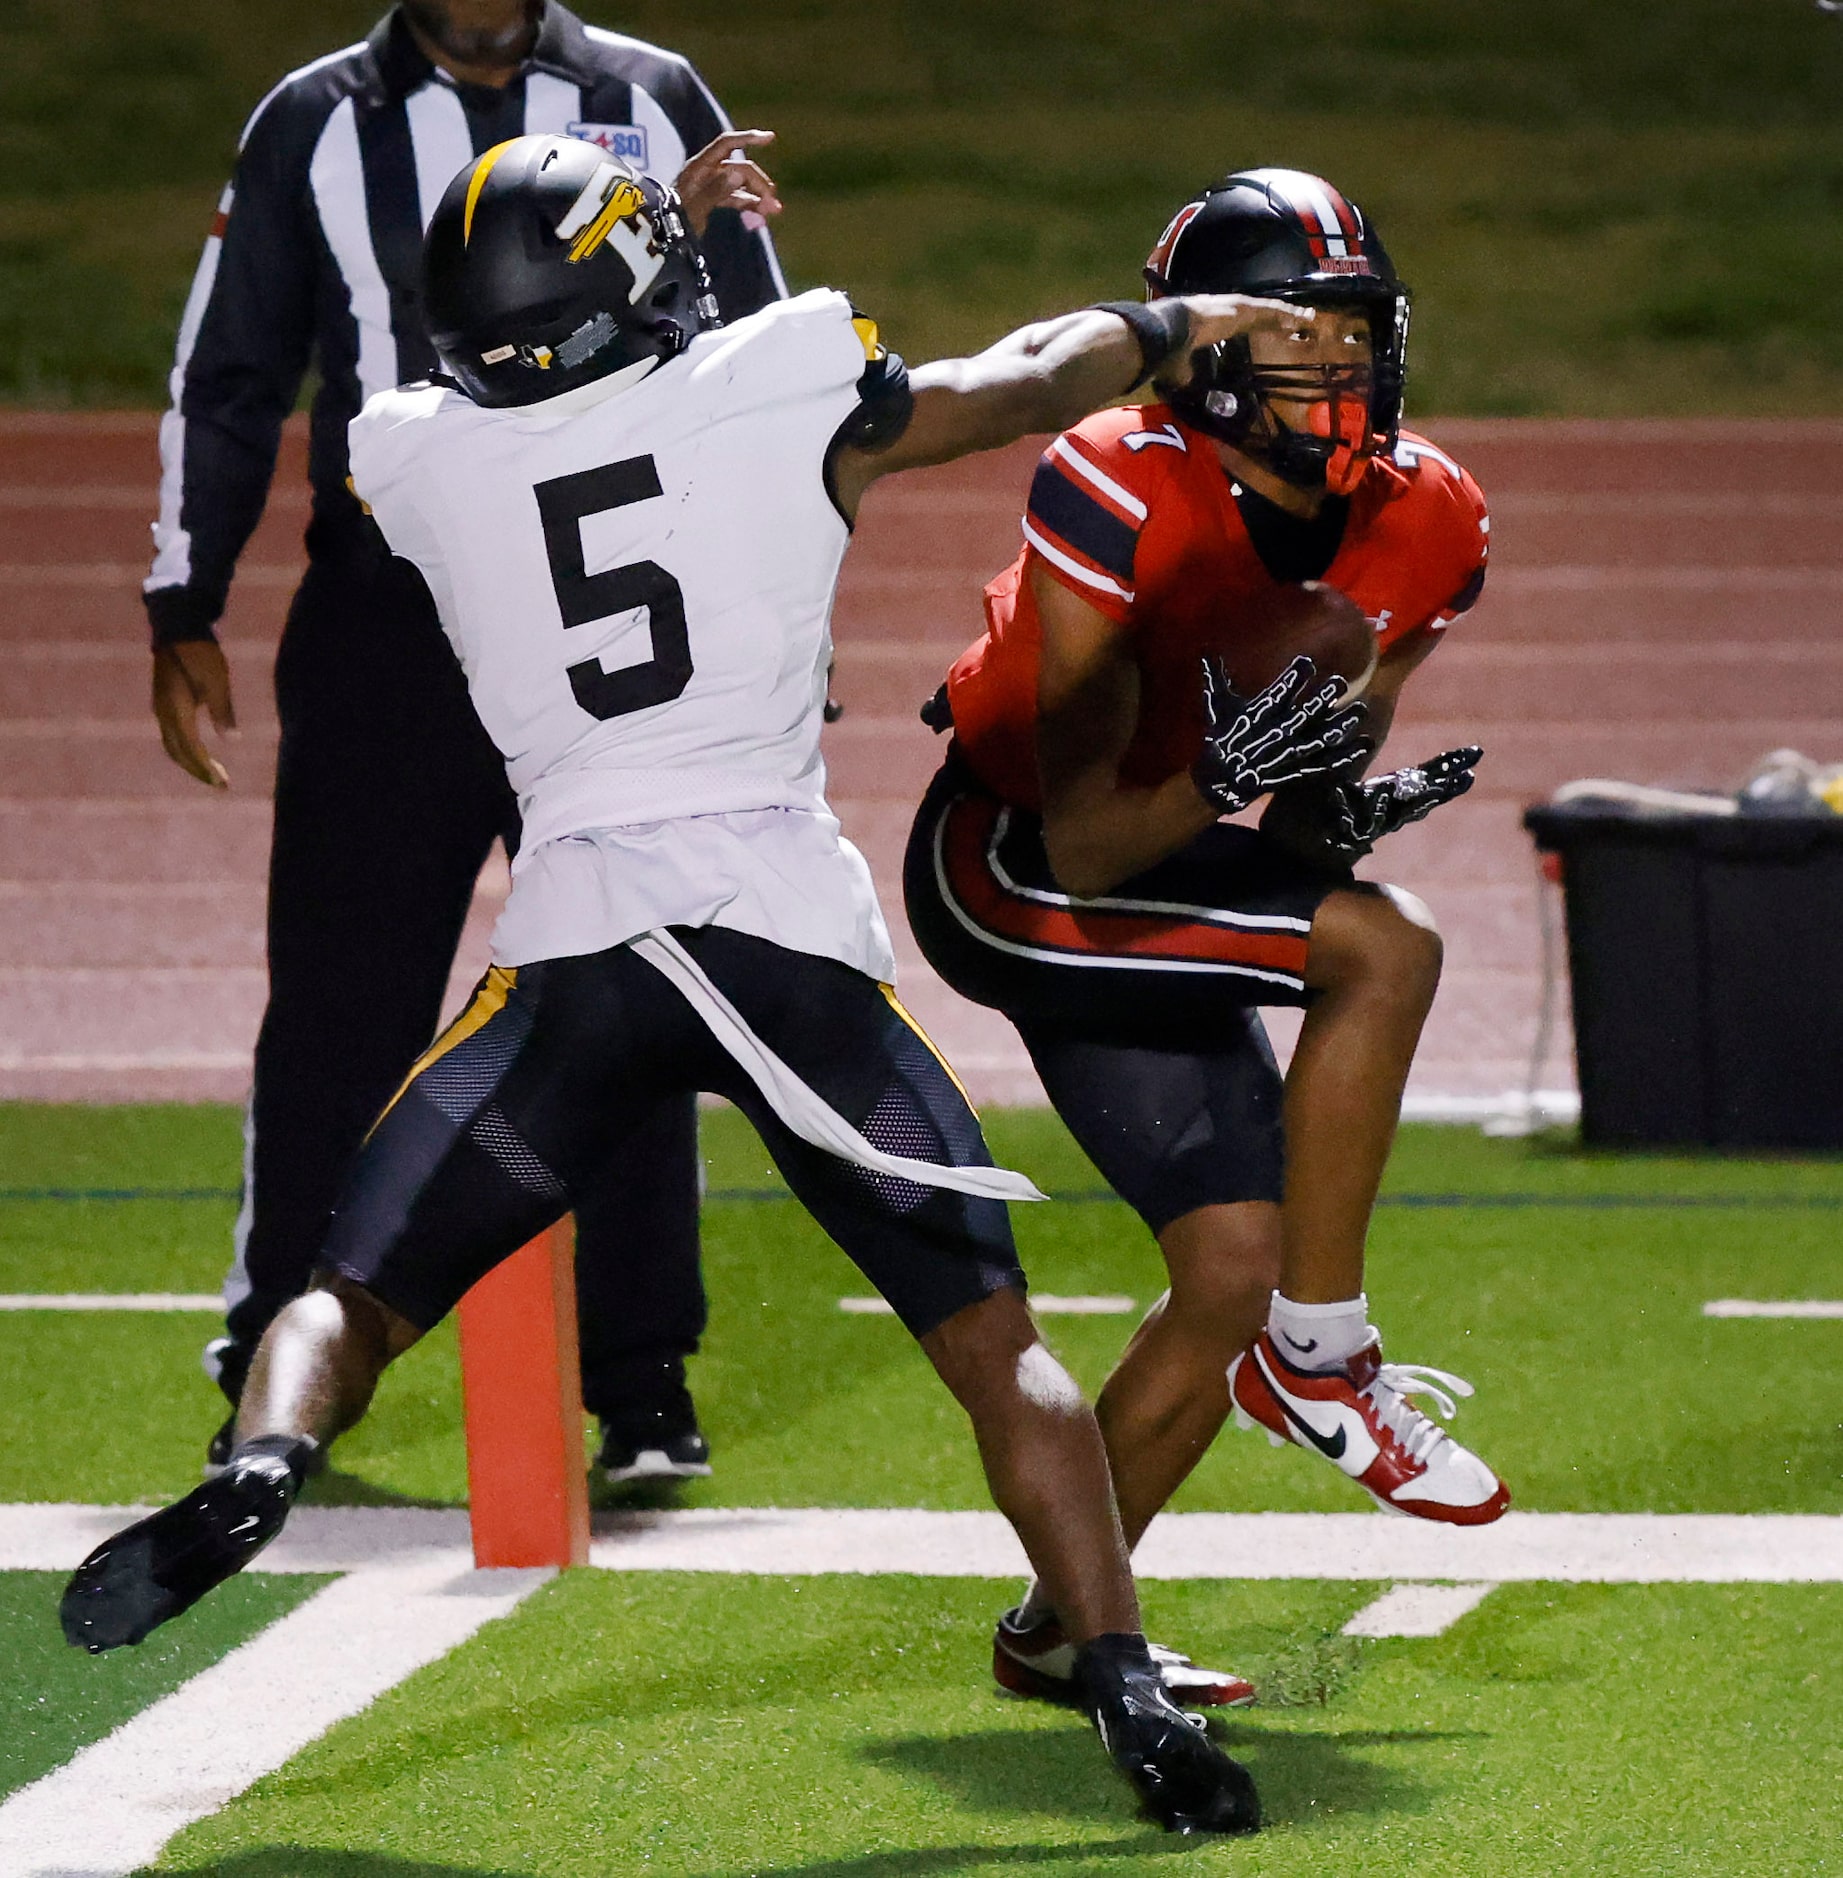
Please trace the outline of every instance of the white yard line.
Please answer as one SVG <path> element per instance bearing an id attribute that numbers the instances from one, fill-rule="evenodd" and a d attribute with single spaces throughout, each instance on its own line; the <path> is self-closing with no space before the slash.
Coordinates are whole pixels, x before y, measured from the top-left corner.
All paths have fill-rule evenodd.
<path id="1" fill-rule="evenodd" d="M 1166 1514 L 1152 1527 L 1134 1560 L 1138 1575 L 1151 1579 L 1291 1579 L 1337 1581 L 1843 1583 L 1843 1516 L 1783 1515 L 1510 1514 L 1492 1526 L 1467 1530 L 1375 1513 Z M 591 1559 L 601 1569 L 790 1575 L 907 1573 L 956 1577 L 1009 1577 L 1024 1572 L 1023 1552 L 997 1512 L 877 1509 L 709 1509 L 597 1515 Z M 401 1508 L 305 1508 L 257 1564 L 260 1571 L 343 1572 L 390 1564 L 464 1562 L 469 1554 L 465 1512 Z M 69 1570 L 93 1546 L 146 1509 L 50 1504 L 0 1506 L 0 1570 Z"/>
<path id="2" fill-rule="evenodd" d="M 553 1573 L 546 1571 L 473 1572 L 445 1561 L 365 1571 L 345 1577 L 58 1769 L 0 1803 L 0 1869 L 12 1878 L 121 1878 L 153 1859 L 176 1832 L 208 1815 L 417 1670 L 441 1658 L 489 1621 L 508 1614 Z"/>
<path id="3" fill-rule="evenodd" d="M 1132 1298 L 1120 1295 L 1062 1295 L 1032 1292 L 1027 1296 L 1030 1309 L 1037 1315 L 1109 1315 L 1130 1314 L 1137 1308 Z M 837 1300 L 840 1312 L 857 1315 L 894 1315 L 893 1307 L 884 1298 L 873 1296 L 846 1296 Z"/>
<path id="4" fill-rule="evenodd" d="M 463 1511 L 410 1508 L 328 1508 L 305 1506 L 294 1510 L 283 1536 L 262 1554 L 255 1569 L 264 1572 L 346 1573 L 374 1567 L 430 1566 L 454 1569 L 471 1564 L 468 1515 Z M 99 1506 L 70 1503 L 0 1504 L 0 1570 L 70 1570 L 107 1537 L 153 1509 L 146 1506 Z"/>
<path id="5" fill-rule="evenodd" d="M 1497 1586 L 1491 1583 L 1434 1584 L 1414 1583 L 1396 1586 L 1354 1614 L 1343 1627 L 1342 1635 L 1367 1639 L 1436 1637 L 1479 1605 Z"/>
<path id="6" fill-rule="evenodd" d="M 130 1294 L 0 1294 L 0 1311 L 97 1312 L 103 1311 L 223 1313 L 224 1301 L 220 1294 L 134 1293 Z"/>
<path id="7" fill-rule="evenodd" d="M 1467 1530 L 1378 1514 L 1192 1514 L 1165 1515 L 1153 1526 L 1135 1556 L 1135 1571 L 1143 1578 L 1619 1582 L 1843 1582 L 1843 1517 L 1808 1516 L 1511 1514 L 1492 1526 Z M 947 1576 L 1005 1576 L 1024 1572 L 1022 1552 L 1004 1519 L 994 1512 L 698 1509 L 600 1520 L 591 1561 L 608 1569 L 797 1573 L 902 1571 Z"/>
<path id="8" fill-rule="evenodd" d="M 1504 1121 L 1533 1121 L 1540 1125 L 1556 1125 L 1576 1121 L 1580 1113 L 1579 1093 L 1568 1089 L 1546 1089 L 1531 1094 L 1517 1089 L 1498 1095 L 1465 1095 L 1413 1091 L 1404 1096 L 1400 1113 L 1404 1121 L 1478 1125 Z"/>
<path id="9" fill-rule="evenodd" d="M 1724 1318 L 1843 1319 L 1843 1300 L 1801 1300 L 1771 1301 L 1736 1299 L 1719 1299 L 1703 1303 L 1702 1313 L 1705 1317 Z"/>

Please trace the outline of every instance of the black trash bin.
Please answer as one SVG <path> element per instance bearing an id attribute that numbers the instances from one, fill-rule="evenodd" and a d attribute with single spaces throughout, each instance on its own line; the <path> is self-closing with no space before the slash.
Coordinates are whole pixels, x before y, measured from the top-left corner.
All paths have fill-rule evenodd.
<path id="1" fill-rule="evenodd" d="M 1843 1150 L 1843 815 L 1704 815 L 1636 809 L 1620 802 L 1585 800 L 1526 810 L 1524 822 L 1540 849 L 1561 857 L 1584 1141 L 1594 1145 Z"/>

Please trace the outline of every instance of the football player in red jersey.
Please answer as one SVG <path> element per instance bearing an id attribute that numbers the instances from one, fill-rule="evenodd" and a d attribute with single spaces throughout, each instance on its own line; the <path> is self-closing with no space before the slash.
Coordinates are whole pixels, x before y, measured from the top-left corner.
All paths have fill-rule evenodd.
<path id="1" fill-rule="evenodd" d="M 1054 440 L 1034 475 L 1019 559 L 986 589 L 987 633 L 958 660 L 925 717 L 956 739 L 917 816 L 904 873 L 910 920 L 925 954 L 950 985 L 1016 1023 L 1053 1103 L 1103 1174 L 1157 1236 L 1171 1279 L 1107 1383 L 1098 1405 L 1129 1545 L 1187 1476 L 1228 1416 L 1325 1455 L 1389 1510 L 1462 1525 L 1496 1520 L 1509 1504 L 1504 1483 L 1411 1401 L 1420 1395 L 1448 1419 L 1469 1385 L 1445 1372 L 1383 1362 L 1363 1291 L 1365 1238 L 1412 1057 L 1438 982 L 1442 946 L 1426 907 L 1402 890 L 1355 880 L 1350 868 L 1379 839 L 1469 788 L 1476 748 L 1362 781 L 1361 765 L 1386 736 L 1402 685 L 1483 587 L 1489 523 L 1480 490 L 1451 457 L 1399 427 L 1409 300 L 1372 226 L 1330 183 L 1294 170 L 1233 174 L 1178 212 L 1148 259 L 1147 331 L 1170 296 L 1201 291 L 1256 292 L 1300 307 L 1297 325 L 1209 349 L 1184 383 L 1153 382 L 1161 401 L 1101 412 Z M 1323 582 L 1357 602 L 1376 629 L 1376 656 L 1358 712 L 1337 710 L 1304 661 L 1251 701 L 1231 693 L 1219 652 L 1290 583 Z M 1036 1589 L 999 1624 L 994 1671 L 1019 1693 L 1064 1696 L 1068 1663 L 1052 1609 Z M 1250 1699 L 1248 1685 L 1166 1653 L 1168 1686 L 1199 1706 Z M 1256 1007 L 1304 1005 L 1300 1040 L 1283 1084 Z M 1270 794 L 1259 831 L 1223 818 Z"/>

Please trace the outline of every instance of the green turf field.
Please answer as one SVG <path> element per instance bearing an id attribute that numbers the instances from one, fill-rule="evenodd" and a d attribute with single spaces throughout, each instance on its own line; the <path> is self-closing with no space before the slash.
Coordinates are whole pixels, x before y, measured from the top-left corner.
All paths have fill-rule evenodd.
<path id="1" fill-rule="evenodd" d="M 589 1574 L 555 1584 L 168 1846 L 161 1868 L 232 1878 L 749 1878 L 957 1878 L 1027 1866 L 1068 1874 L 1157 1873 L 1173 1855 L 1253 1878 L 1364 1868 L 1466 1878 L 1746 1878 L 1843 1871 L 1843 1593 L 1837 1586 L 1504 1586 L 1440 1638 L 1357 1644 L 1337 1631 L 1381 1585 L 1226 1582 L 1148 1585 L 1148 1628 L 1255 1678 L 1262 1706 L 1214 1726 L 1261 1780 L 1275 1829 L 1257 1842 L 1181 1850 L 1141 1824 L 1070 1717 L 998 1699 L 985 1680 L 986 1628 L 1011 1586 L 955 1580 Z M 1371 1294 L 1396 1356 L 1458 1369 L 1480 1386 L 1460 1428 L 1513 1481 L 1520 1507 L 1556 1511 L 1843 1512 L 1843 1322 L 1703 1320 L 1704 1298 L 1843 1295 L 1843 1163 L 1583 1156 L 1562 1140 L 1490 1141 L 1463 1130 L 1405 1129 L 1376 1228 Z M 706 1116 L 711 1337 L 695 1377 L 719 1469 L 685 1504 L 982 1505 L 968 1439 L 896 1323 L 837 1311 L 865 1286 L 787 1200 L 737 1116 Z M 220 1273 L 238 1156 L 237 1117 L 227 1109 L 0 1109 L 0 1292 L 212 1288 Z M 0 1500 L 162 1498 L 188 1486 L 219 1404 L 195 1366 L 205 1318 L 0 1312 Z M 307 1595 L 314 1581 L 252 1576 L 173 1626 L 147 1651 L 90 1662 L 56 1643 L 49 1575 L 0 1574 L 0 1792 L 43 1771 Z M 1065 1199 L 1017 1214 L 1033 1279 L 1042 1290 L 1153 1295 L 1150 1243 L 1046 1115 L 992 1115 L 994 1145 Z M 319 1498 L 455 1501 L 463 1485 L 452 1346 L 440 1336 L 386 1379 L 371 1421 L 342 1444 Z M 1226 1434 L 1179 1502 L 1190 1509 L 1360 1509 L 1359 1497 L 1305 1455 Z M 1092 1385 L 1125 1335 L 1123 1319 L 1052 1319 L 1051 1338 Z"/>
<path id="2" fill-rule="evenodd" d="M 1461 1422 L 1531 1510 L 1843 1511 L 1843 1441 L 1833 1380 L 1843 1371 L 1843 1322 L 1709 1321 L 1698 1313 L 1706 1298 L 1843 1296 L 1843 1163 L 1585 1157 L 1544 1142 L 1489 1141 L 1467 1130 L 1406 1128 L 1373 1237 L 1370 1294 L 1393 1356 L 1456 1370 L 1479 1387 Z M 713 1325 L 695 1382 L 722 1468 L 687 1504 L 979 1507 L 985 1495 L 956 1410 L 894 1319 L 843 1315 L 837 1300 L 870 1289 L 789 1199 L 741 1118 L 722 1110 L 705 1118 L 712 1201 L 705 1226 Z M 66 1110 L 0 1107 L 0 1292 L 216 1290 L 234 1208 L 239 1123 L 228 1109 Z M 121 1501 L 182 1491 L 222 1407 L 195 1358 L 213 1323 L 205 1317 L 0 1313 L 0 1373 L 31 1373 L 33 1390 L 0 1394 L 0 1500 Z M 991 1118 L 999 1155 L 1075 1201 L 1015 1211 L 1032 1283 L 1048 1293 L 1119 1293 L 1148 1303 L 1160 1288 L 1155 1248 L 1124 1207 L 1098 1199 L 1099 1180 L 1050 1116 L 1021 1112 Z M 465 1491 L 452 1337 L 440 1331 L 389 1375 L 370 1419 L 341 1444 L 323 1498 L 458 1503 Z M 1226 1436 L 1183 1491 L 1184 1509 L 1350 1510 L 1358 1503 L 1341 1481 L 1300 1454 Z M 1131 1320 L 1101 1317 L 1051 1319 L 1050 1337 L 1086 1386 L 1099 1386 Z M 76 1198 L 179 1190 L 192 1198 Z M 97 1439 L 132 1417 L 133 1440 Z"/>
<path id="3" fill-rule="evenodd" d="M 94 1659 L 70 1650 L 59 1633 L 53 1616 L 63 1580 L 43 1572 L 0 1572 L 0 1774 L 0 1798 L 45 1774 L 193 1676 L 305 1600 L 327 1580 L 306 1575 L 243 1577 L 222 1588 L 226 1592 L 137 1650 Z"/>
<path id="4" fill-rule="evenodd" d="M 1843 1830 L 1843 1761 L 1834 1720 L 1843 1697 L 1843 1590 L 1511 1586 L 1440 1639 L 1369 1644 L 1318 1679 L 1324 1697 L 1213 1722 L 1217 1738 L 1256 1773 L 1273 1825 L 1259 1840 L 1187 1847 L 1135 1822 L 1082 1726 L 1064 1713 L 998 1698 L 986 1683 L 982 1648 L 1002 1587 L 934 1579 L 634 1580 L 586 1572 L 552 1588 L 170 1845 L 161 1869 L 237 1878 L 960 1878 L 1024 1867 L 1076 1878 L 1207 1871 L 1245 1878 L 1306 1878 L 1357 1870 L 1460 1878 L 1767 1878 L 1835 1872 Z M 1366 1586 L 1210 1584 L 1152 1587 L 1147 1623 L 1285 1686 L 1286 1672 L 1371 1594 Z"/>
<path id="5" fill-rule="evenodd" d="M 689 51 L 734 113 L 782 133 L 773 166 L 790 204 L 778 237 L 795 283 L 848 287 L 913 359 L 976 345 L 1033 313 L 1137 291 L 1139 264 L 1167 213 L 1205 179 L 1235 166 L 1274 161 L 1328 172 L 1371 209 L 1417 295 L 1412 407 L 1425 413 L 1741 414 L 1843 412 L 1843 373 L 1828 314 L 1843 288 L 1843 244 L 1830 237 L 1843 201 L 1843 25 L 1804 0 L 1690 0 L 1648 9 L 1566 0 L 1172 0 L 1151 9 L 1108 0 L 910 0 L 871 9 L 847 0 L 581 0 L 585 16 Z M 182 10 L 151 0 L 20 0 L 0 13 L 0 400 L 55 404 L 162 403 L 177 315 L 243 118 L 280 74 L 363 33 L 384 0 L 226 0 Z"/>

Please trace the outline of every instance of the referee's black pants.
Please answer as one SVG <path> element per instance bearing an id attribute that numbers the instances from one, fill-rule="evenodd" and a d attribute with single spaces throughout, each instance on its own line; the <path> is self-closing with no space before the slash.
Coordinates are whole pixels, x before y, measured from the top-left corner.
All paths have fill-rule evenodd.
<path id="1" fill-rule="evenodd" d="M 310 565 L 289 612 L 274 677 L 281 726 L 268 906 L 269 999 L 256 1049 L 243 1205 L 229 1290 L 227 1384 L 232 1394 L 268 1321 L 308 1284 L 342 1186 L 366 1134 L 433 1036 L 476 876 L 495 838 L 517 843 L 517 809 L 499 757 L 479 723 L 421 577 L 371 536 L 327 542 L 321 527 L 309 534 Z M 683 1359 L 696 1349 L 707 1319 L 699 1265 L 695 1097 L 677 1092 L 635 1115 L 616 1177 L 583 1188 L 576 1201 L 584 1402 L 593 1414 L 643 1433 L 649 1411 L 682 1407 Z"/>

